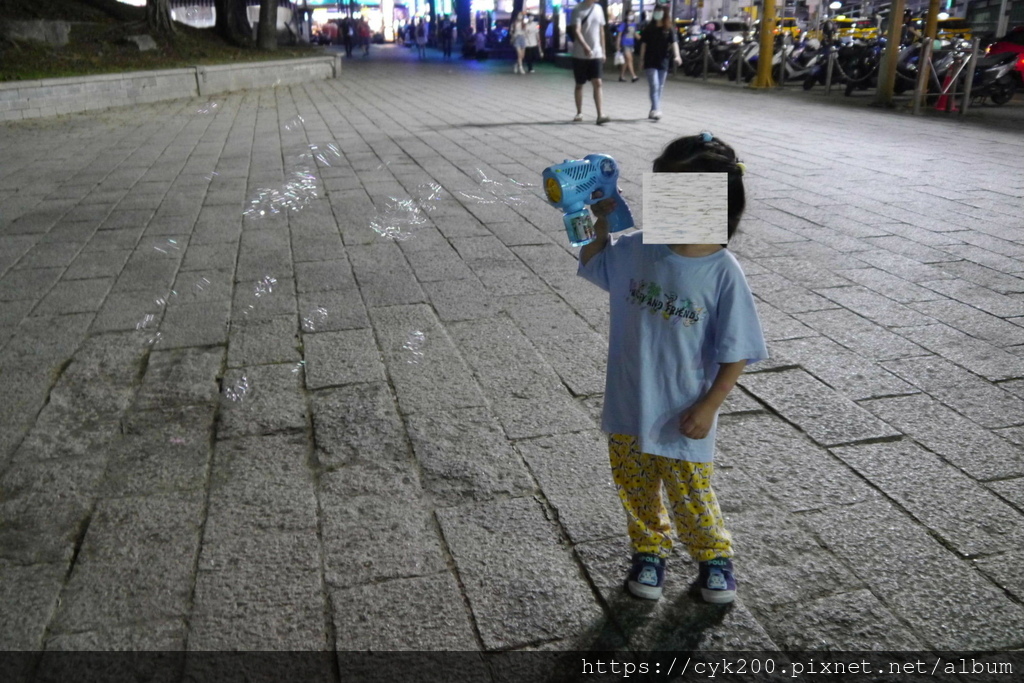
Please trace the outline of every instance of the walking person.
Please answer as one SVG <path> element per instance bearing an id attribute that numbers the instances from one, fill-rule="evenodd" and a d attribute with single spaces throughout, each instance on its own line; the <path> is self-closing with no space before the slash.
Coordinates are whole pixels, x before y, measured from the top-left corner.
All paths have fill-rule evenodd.
<path id="1" fill-rule="evenodd" d="M 358 36 L 360 43 L 363 48 L 363 56 L 368 57 L 370 52 L 371 32 L 369 25 L 364 18 L 363 19 L 358 20 Z"/>
<path id="2" fill-rule="evenodd" d="M 446 14 L 440 25 L 440 40 L 444 58 L 447 60 L 451 58 L 455 30 L 455 26 L 449 15 Z"/>
<path id="3" fill-rule="evenodd" d="M 668 558 L 673 548 L 672 530 L 699 567 L 697 585 L 705 602 L 719 604 L 732 603 L 736 594 L 732 540 L 711 485 L 718 411 L 746 365 L 769 357 L 752 294 L 739 263 L 724 244 L 644 244 L 643 230 L 609 241 L 607 219 L 617 200 L 608 198 L 594 205 L 596 240 L 581 248 L 577 274 L 609 293 L 610 326 L 605 397 L 601 427 L 608 435 L 612 477 L 625 512 L 633 556 L 625 588 L 636 597 L 657 601 L 662 595 Z M 668 145 L 652 166 L 655 173 L 714 173 L 727 177 L 727 240 L 734 234 L 745 207 L 743 169 L 732 148 L 707 133 L 677 139 Z"/>
<path id="4" fill-rule="evenodd" d="M 616 50 L 623 55 L 624 61 L 620 68 L 619 82 L 625 81 L 625 75 L 628 70 L 631 77 L 631 82 L 635 82 L 639 79 L 635 72 L 633 59 L 638 31 L 635 12 L 631 11 L 627 17 L 627 21 L 622 23 L 618 32 Z"/>
<path id="5" fill-rule="evenodd" d="M 575 83 L 575 93 L 576 114 L 573 120 L 577 122 L 582 121 L 583 90 L 586 83 L 591 82 L 597 115 L 596 124 L 602 125 L 611 119 L 602 115 L 602 89 L 603 67 L 606 53 L 605 32 L 606 19 L 602 7 L 594 0 L 584 0 L 574 7 L 572 15 L 573 36 L 572 59 Z"/>
<path id="6" fill-rule="evenodd" d="M 415 30 L 415 39 L 417 48 L 418 56 L 421 60 L 426 59 L 427 27 L 423 18 L 418 18 Z"/>
<path id="7" fill-rule="evenodd" d="M 523 62 L 525 56 L 526 44 L 526 14 L 521 11 L 513 23 L 511 34 L 511 41 L 516 53 L 516 63 L 514 67 L 513 73 L 521 74 L 525 73 Z"/>
<path id="8" fill-rule="evenodd" d="M 662 115 L 660 107 L 661 98 L 671 59 L 678 67 L 682 62 L 678 45 L 678 37 L 671 18 L 666 10 L 666 5 L 658 4 L 654 10 L 652 20 L 646 25 L 641 33 L 640 42 L 641 46 L 640 59 L 649 84 L 651 107 L 649 118 L 658 121 Z"/>
<path id="9" fill-rule="evenodd" d="M 525 56 L 525 63 L 528 73 L 534 73 L 534 63 L 543 58 L 543 52 L 540 43 L 540 28 L 538 22 L 532 17 L 528 15 L 526 24 L 525 37 L 526 41 Z"/>

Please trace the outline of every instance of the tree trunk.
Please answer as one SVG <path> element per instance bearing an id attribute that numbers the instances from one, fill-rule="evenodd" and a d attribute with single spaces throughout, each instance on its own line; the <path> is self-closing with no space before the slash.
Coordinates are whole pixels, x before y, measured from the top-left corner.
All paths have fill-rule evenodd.
<path id="1" fill-rule="evenodd" d="M 273 51 L 277 49 L 278 38 L 277 37 L 277 18 L 278 4 L 277 0 L 260 0 L 260 11 L 257 38 L 257 48 L 264 51 Z"/>
<path id="2" fill-rule="evenodd" d="M 238 47 L 252 47 L 252 32 L 248 17 L 246 0 L 214 0 L 216 16 L 215 30 L 224 40 Z"/>
<path id="3" fill-rule="evenodd" d="M 146 0 L 146 22 L 151 33 L 162 36 L 170 36 L 174 34 L 175 30 L 170 12 L 169 0 Z"/>

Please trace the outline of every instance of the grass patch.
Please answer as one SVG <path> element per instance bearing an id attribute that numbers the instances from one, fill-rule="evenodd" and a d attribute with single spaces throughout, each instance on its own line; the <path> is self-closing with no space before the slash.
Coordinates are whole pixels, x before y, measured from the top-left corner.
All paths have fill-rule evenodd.
<path id="1" fill-rule="evenodd" d="M 170 39 L 153 36 L 159 46 L 157 50 L 141 52 L 126 37 L 147 33 L 143 9 L 121 4 L 116 17 L 86 3 L 73 0 L 0 0 L 0 24 L 7 20 L 63 20 L 71 23 L 68 45 L 58 47 L 32 41 L 0 40 L 0 81 L 30 80 L 146 70 L 172 69 L 197 65 L 211 65 L 321 56 L 327 53 L 322 47 L 307 45 L 283 46 L 272 52 L 265 52 L 250 48 L 239 48 L 225 42 L 210 29 L 198 29 L 175 23 L 177 31 Z"/>

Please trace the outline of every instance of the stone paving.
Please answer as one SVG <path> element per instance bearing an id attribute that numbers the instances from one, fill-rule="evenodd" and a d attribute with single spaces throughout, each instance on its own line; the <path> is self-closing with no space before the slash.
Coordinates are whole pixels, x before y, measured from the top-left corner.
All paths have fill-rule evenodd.
<path id="1" fill-rule="evenodd" d="M 571 74 L 545 65 L 535 75 L 515 76 L 507 63 L 417 62 L 408 50 L 375 48 L 371 58 L 347 60 L 342 79 L 0 127 L 0 382 L 0 645 L 3 649 L 366 650 L 660 649 L 1003 650 L 1024 645 L 1024 137 L 1009 127 L 827 104 L 821 99 L 670 81 L 661 122 L 650 122 L 644 84 L 606 83 L 607 126 L 597 127 L 588 91 L 586 123 L 572 124 Z M 696 565 L 682 557 L 672 560 L 666 597 L 657 605 L 630 599 L 620 590 L 629 550 L 599 428 L 609 304 L 579 277 L 557 213 L 540 198 L 539 173 L 548 164 L 601 151 L 621 161 L 623 190 L 639 217 L 640 175 L 669 139 L 704 128 L 735 145 L 748 166 L 749 209 L 733 245 L 756 295 L 772 358 L 749 369 L 722 412 L 716 488 L 736 540 L 741 597 L 730 609 L 704 605 L 687 592 Z"/>

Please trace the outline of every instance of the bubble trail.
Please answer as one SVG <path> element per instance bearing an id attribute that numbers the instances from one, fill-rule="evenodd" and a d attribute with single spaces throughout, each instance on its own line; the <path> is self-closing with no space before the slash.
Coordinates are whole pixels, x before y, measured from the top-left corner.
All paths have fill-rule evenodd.
<path id="1" fill-rule="evenodd" d="M 425 354 L 423 350 L 426 340 L 426 336 L 422 331 L 414 330 L 409 334 L 408 338 L 401 348 L 409 352 L 411 356 L 405 361 L 409 364 L 418 364 Z"/>

